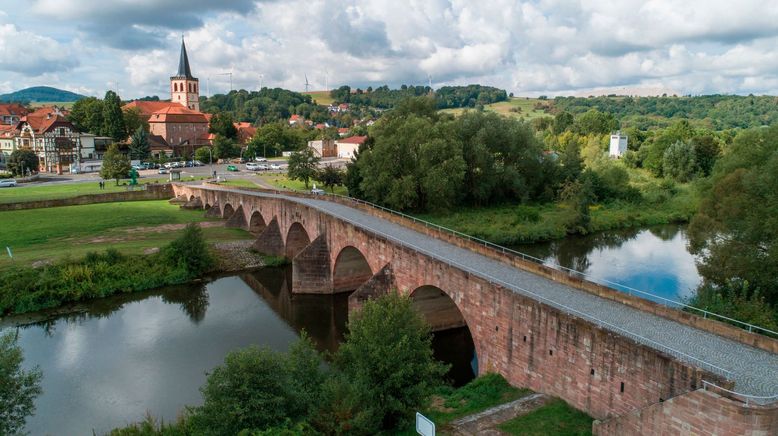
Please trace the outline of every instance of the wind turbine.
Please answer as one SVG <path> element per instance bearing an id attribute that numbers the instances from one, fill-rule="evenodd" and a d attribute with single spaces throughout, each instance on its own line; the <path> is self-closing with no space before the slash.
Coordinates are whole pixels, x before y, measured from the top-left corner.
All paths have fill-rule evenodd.
<path id="1" fill-rule="evenodd" d="M 327 91 L 331 90 L 329 89 L 328 80 L 328 71 L 329 70 L 325 69 L 325 90 Z"/>
<path id="2" fill-rule="evenodd" d="M 431 75 L 428 74 L 428 85 L 430 89 L 430 92 L 433 92 L 431 78 L 432 78 Z"/>
<path id="3" fill-rule="evenodd" d="M 263 90 L 262 89 L 262 81 L 264 77 L 264 74 L 259 74 L 259 91 Z"/>
<path id="4" fill-rule="evenodd" d="M 307 74 L 305 74 L 305 92 L 307 93 L 309 90 L 310 84 L 307 77 Z"/>

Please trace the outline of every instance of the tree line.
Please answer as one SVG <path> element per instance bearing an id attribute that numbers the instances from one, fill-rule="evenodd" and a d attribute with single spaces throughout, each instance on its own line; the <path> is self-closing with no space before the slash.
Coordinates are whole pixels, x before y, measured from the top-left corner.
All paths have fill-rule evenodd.
<path id="1" fill-rule="evenodd" d="M 364 90 L 358 88 L 353 92 L 351 86 L 342 86 L 329 92 L 330 96 L 338 103 L 347 103 L 358 106 L 386 109 L 391 109 L 405 99 L 435 94 L 437 108 L 458 108 L 482 106 L 508 99 L 507 91 L 492 87 L 479 85 L 457 86 L 445 86 L 435 91 L 428 86 L 401 85 L 399 89 L 390 89 L 386 84 L 374 89 L 370 87 Z"/>

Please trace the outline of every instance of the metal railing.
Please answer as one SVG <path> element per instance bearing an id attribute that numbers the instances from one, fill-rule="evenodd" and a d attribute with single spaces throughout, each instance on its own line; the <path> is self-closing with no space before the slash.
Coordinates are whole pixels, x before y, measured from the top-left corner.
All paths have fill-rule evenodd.
<path id="1" fill-rule="evenodd" d="M 773 402 L 778 401 L 778 394 L 769 396 L 760 396 L 744 394 L 740 393 L 724 388 L 706 380 L 702 380 L 704 390 L 708 390 L 708 386 L 714 387 L 714 390 L 719 390 L 727 393 L 738 398 L 744 402 L 747 407 L 753 403 L 760 405 L 764 405 L 769 404 Z"/>
<path id="2" fill-rule="evenodd" d="M 516 290 L 569 314 L 573 314 L 608 329 L 619 333 L 639 343 L 643 343 L 670 355 L 699 367 L 707 371 L 724 377 L 729 380 L 734 376 L 734 372 L 658 342 L 566 305 L 517 285 L 508 283 L 489 274 L 476 270 L 411 243 L 403 241 L 391 235 L 387 234 L 368 225 L 358 223 L 345 217 L 339 216 L 338 218 L 351 224 L 368 230 L 400 245 L 405 246 L 451 266 L 481 277 L 493 284 Z M 326 194 L 330 196 L 342 198 L 362 204 L 368 205 L 412 220 L 436 228 L 448 230 L 456 235 L 470 236 L 444 227 L 366 201 L 335 194 Z M 778 394 L 771 396 L 758 396 L 741 393 L 723 388 L 711 382 L 702 379 L 704 387 L 709 385 L 742 399 L 747 405 L 751 402 L 768 403 L 778 399 Z M 469 239 L 482 242 L 486 246 L 497 247 L 521 255 L 522 253 L 499 246 L 477 238 L 469 237 Z M 305 194 L 307 198 L 315 199 L 321 195 L 310 195 L 306 192 L 291 190 L 296 193 Z M 275 190 L 276 195 L 284 195 L 285 191 Z M 239 187 L 233 188 L 227 187 L 231 190 L 240 191 Z M 224 187 L 206 189 L 224 190 Z M 529 256 L 532 259 L 539 259 Z"/>

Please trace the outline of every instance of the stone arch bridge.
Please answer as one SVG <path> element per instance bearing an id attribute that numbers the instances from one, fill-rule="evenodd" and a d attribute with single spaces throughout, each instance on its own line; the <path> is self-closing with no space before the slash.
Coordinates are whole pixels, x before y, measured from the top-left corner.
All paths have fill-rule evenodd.
<path id="1" fill-rule="evenodd" d="M 333 293 L 357 289 L 349 296 L 349 306 L 356 308 L 366 299 L 394 290 L 410 296 L 435 330 L 467 326 L 472 336 L 481 372 L 498 372 L 514 385 L 557 396 L 596 418 L 593 432 L 604 435 L 643 434 L 725 434 L 778 435 L 778 341 L 622 293 L 513 256 L 347 199 L 203 185 L 175 184 L 174 193 L 191 207 L 202 207 L 208 215 L 227 219 L 226 225 L 245 228 L 257 236 L 254 247 L 261 252 L 292 258 L 292 291 L 296 293 Z"/>

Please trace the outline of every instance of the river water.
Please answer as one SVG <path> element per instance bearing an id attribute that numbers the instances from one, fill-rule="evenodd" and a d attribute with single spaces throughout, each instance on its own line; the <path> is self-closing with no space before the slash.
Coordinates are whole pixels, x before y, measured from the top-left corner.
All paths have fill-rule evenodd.
<path id="1" fill-rule="evenodd" d="M 16 331 L 25 356 L 25 366 L 39 365 L 43 372 L 43 393 L 36 401 L 36 415 L 28 419 L 27 430 L 33 435 L 80 435 L 101 434 L 115 427 L 139 420 L 148 412 L 167 421 L 173 420 L 185 406 L 202 404 L 199 388 L 205 381 L 207 371 L 220 364 L 229 351 L 251 345 L 265 346 L 283 352 L 304 328 L 321 351 L 335 351 L 346 331 L 347 295 L 292 295 L 289 288 L 290 268 L 262 270 L 220 278 L 210 282 L 168 288 L 152 292 L 118 296 L 71 307 L 71 314 L 49 317 L 45 322 L 27 323 L 21 318 L 3 320 L 2 329 Z M 699 281 L 693 258 L 686 250 L 684 230 L 677 225 L 637 231 L 616 232 L 516 248 L 538 257 L 586 272 L 594 278 L 614 280 L 669 297 L 686 296 Z M 448 377 L 457 385 L 473 378 L 473 348 L 469 333 L 465 328 L 436 334 L 434 340 L 435 356 L 454 365 Z"/>

